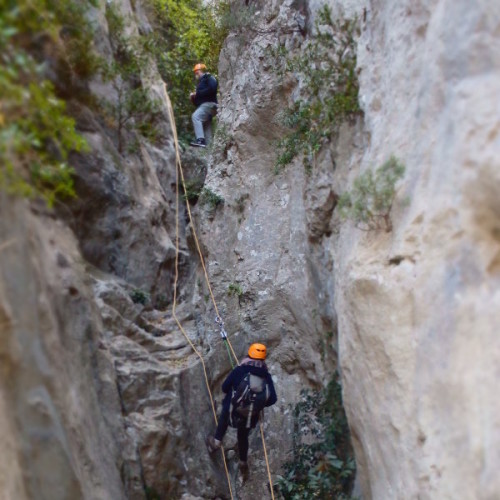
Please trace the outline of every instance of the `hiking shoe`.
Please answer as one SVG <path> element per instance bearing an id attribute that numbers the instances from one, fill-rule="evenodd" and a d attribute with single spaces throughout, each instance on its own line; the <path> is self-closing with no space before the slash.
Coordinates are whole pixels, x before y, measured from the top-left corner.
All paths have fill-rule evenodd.
<path id="1" fill-rule="evenodd" d="M 247 481 L 249 477 L 249 471 L 248 462 L 239 460 L 239 469 L 242 479 L 243 483 Z"/>
<path id="2" fill-rule="evenodd" d="M 194 147 L 200 147 L 205 148 L 206 146 L 206 140 L 203 138 L 199 138 L 194 141 L 193 141 L 189 144 Z"/>
<path id="3" fill-rule="evenodd" d="M 221 448 L 221 442 L 217 440 L 211 435 L 210 435 L 206 437 L 205 442 L 206 445 L 209 453 L 211 454 L 217 450 Z"/>

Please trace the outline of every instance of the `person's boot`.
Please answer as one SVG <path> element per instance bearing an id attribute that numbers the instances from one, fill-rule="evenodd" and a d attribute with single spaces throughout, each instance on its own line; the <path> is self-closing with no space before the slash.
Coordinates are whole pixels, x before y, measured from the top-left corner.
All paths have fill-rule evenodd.
<path id="1" fill-rule="evenodd" d="M 206 148 L 206 140 L 203 138 L 199 138 L 194 141 L 191 142 L 190 145 L 196 147 Z"/>
<path id="2" fill-rule="evenodd" d="M 215 439 L 212 435 L 208 435 L 205 440 L 205 443 L 210 454 L 214 453 L 216 451 L 221 448 L 221 442 Z"/>
<path id="3" fill-rule="evenodd" d="M 239 469 L 242 479 L 243 483 L 244 483 L 248 480 L 249 476 L 249 470 L 248 463 L 249 462 L 240 460 L 239 463 Z"/>

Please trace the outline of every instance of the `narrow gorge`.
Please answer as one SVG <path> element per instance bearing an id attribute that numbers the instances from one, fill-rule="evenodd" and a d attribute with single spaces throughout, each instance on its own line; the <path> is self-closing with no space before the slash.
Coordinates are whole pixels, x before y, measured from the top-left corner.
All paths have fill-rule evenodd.
<path id="1" fill-rule="evenodd" d="M 259 428 L 250 433 L 250 479 L 243 484 L 238 472 L 236 433 L 230 430 L 224 441 L 231 491 L 220 454 L 210 457 L 203 442 L 215 425 L 198 349 L 219 410 L 222 398 L 221 384 L 232 366 L 218 329 L 211 291 L 235 352 L 241 359 L 252 342 L 264 342 L 279 401 L 264 412 L 263 428 L 275 499 L 495 499 L 500 497 L 500 408 L 494 389 L 500 370 L 500 3 L 483 0 L 241 0 L 204 2 L 167 0 L 7 1 L 0 8 L 0 44 L 4 55 L 0 72 L 0 439 L 0 500 L 136 500 L 272 498 Z M 211 57 L 219 84 L 219 105 L 213 142 L 205 149 L 188 147 L 190 100 L 179 91 L 186 81 L 176 56 L 186 58 L 190 77 L 197 33 L 187 31 L 167 57 L 161 56 L 175 29 L 199 8 L 216 10 Z M 183 335 L 172 312 L 177 264 L 176 314 L 189 340 Z M 179 147 L 185 182 L 179 182 L 175 147 Z M 211 289 L 197 251 L 197 236 Z"/>

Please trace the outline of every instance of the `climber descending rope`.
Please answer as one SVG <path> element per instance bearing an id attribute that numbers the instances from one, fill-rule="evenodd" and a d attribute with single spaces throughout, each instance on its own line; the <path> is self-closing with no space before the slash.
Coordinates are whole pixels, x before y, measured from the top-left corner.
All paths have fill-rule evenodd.
<path id="1" fill-rule="evenodd" d="M 206 443 L 209 453 L 213 453 L 221 447 L 224 436 L 230 424 L 237 429 L 239 464 L 240 472 L 244 483 L 248 478 L 249 472 L 247 459 L 249 444 L 249 433 L 256 425 L 264 409 L 276 403 L 277 399 L 272 378 L 265 363 L 267 347 L 259 343 L 253 343 L 248 350 L 248 357 L 242 360 L 240 364 L 234 368 L 222 384 L 222 390 L 226 395 L 223 401 L 219 420 L 215 434 L 207 436 Z"/>
<path id="2" fill-rule="evenodd" d="M 175 268 L 174 291 L 172 314 L 180 330 L 193 350 L 200 360 L 203 370 L 205 382 L 209 396 L 215 423 L 218 426 L 218 421 L 205 363 L 204 358 L 190 339 L 176 314 L 177 300 L 177 290 L 179 274 L 178 270 L 179 256 L 179 219 L 180 211 L 179 180 L 182 185 L 184 193 L 188 216 L 191 226 L 196 248 L 198 253 L 213 306 L 216 313 L 216 322 L 219 327 L 221 337 L 228 351 L 229 358 L 232 366 L 240 364 L 226 332 L 224 326 L 213 292 L 193 221 L 190 205 L 188 199 L 180 155 L 178 139 L 173 110 L 168 93 L 164 85 L 165 100 L 167 104 L 169 113 L 169 119 L 174 138 L 176 158 L 176 247 Z M 274 494 L 263 428 L 263 424 L 261 419 L 260 424 L 260 431 L 263 447 L 271 495 L 272 499 L 274 500 Z M 223 446 L 220 446 L 231 499 L 234 499 L 230 477 L 224 450 Z"/>

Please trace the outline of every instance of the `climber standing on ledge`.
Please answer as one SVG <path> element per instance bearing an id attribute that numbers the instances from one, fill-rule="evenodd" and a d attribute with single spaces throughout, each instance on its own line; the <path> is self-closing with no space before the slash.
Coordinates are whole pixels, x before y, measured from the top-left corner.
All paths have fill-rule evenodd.
<path id="1" fill-rule="evenodd" d="M 221 386 L 226 395 L 223 400 L 222 409 L 215 436 L 210 435 L 205 439 L 209 454 L 221 448 L 222 441 L 229 424 L 237 429 L 239 461 L 239 467 L 244 483 L 248 478 L 249 472 L 247 458 L 249 445 L 248 441 L 250 430 L 255 428 L 263 409 L 276 403 L 277 397 L 272 379 L 265 362 L 266 356 L 266 347 L 262 344 L 256 343 L 249 346 L 248 357 L 243 360 L 240 365 L 233 369 Z"/>
<path id="2" fill-rule="evenodd" d="M 195 141 L 191 142 L 191 145 L 197 147 L 206 147 L 207 143 L 210 142 L 212 135 L 212 118 L 217 114 L 217 93 L 218 83 L 215 77 L 206 72 L 206 66 L 200 63 L 195 65 L 193 69 L 195 77 L 197 81 L 196 91 L 190 94 L 190 99 L 196 107 L 195 111 L 192 115 L 192 120 L 196 137 Z"/>

